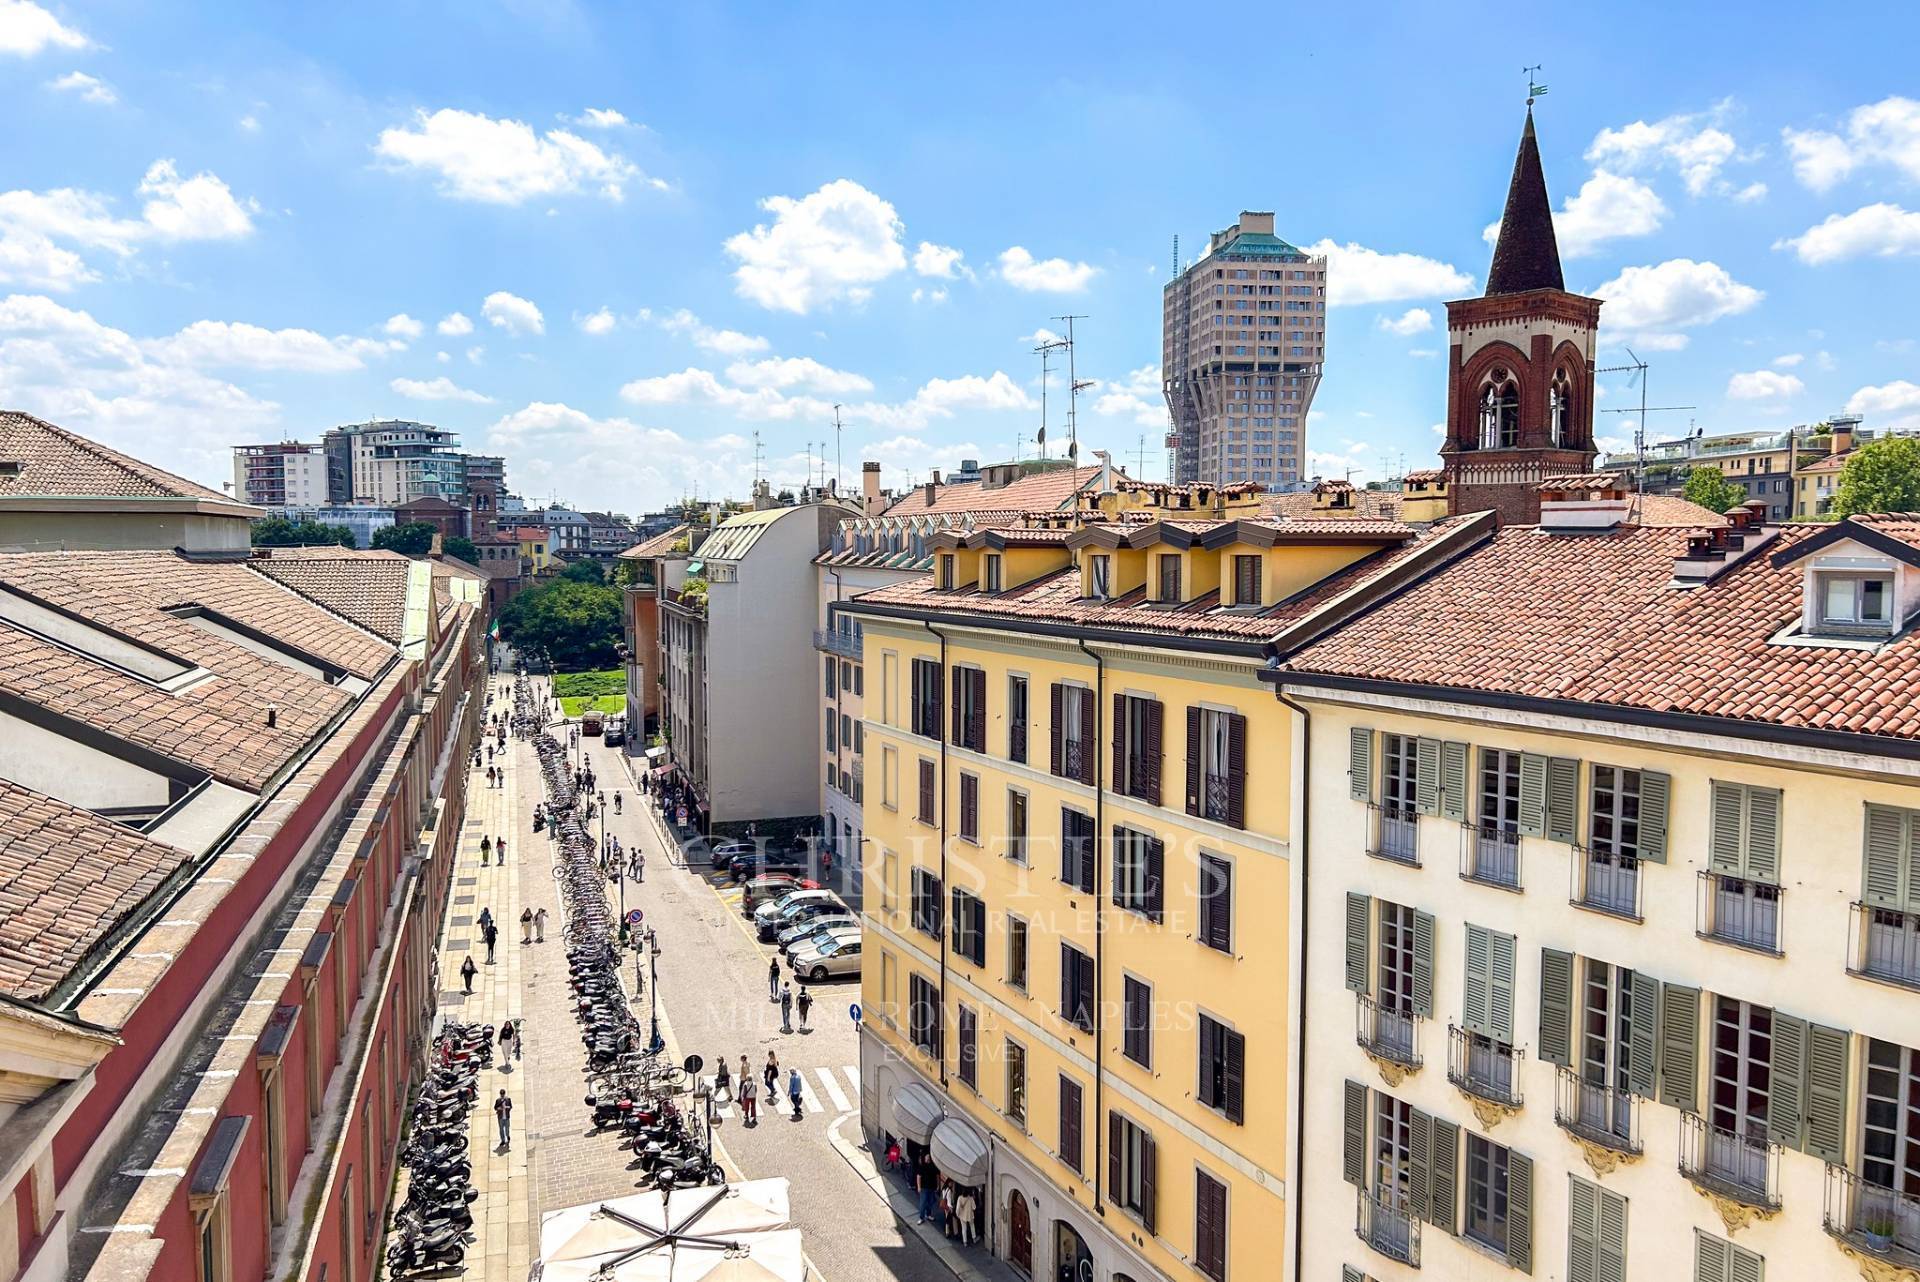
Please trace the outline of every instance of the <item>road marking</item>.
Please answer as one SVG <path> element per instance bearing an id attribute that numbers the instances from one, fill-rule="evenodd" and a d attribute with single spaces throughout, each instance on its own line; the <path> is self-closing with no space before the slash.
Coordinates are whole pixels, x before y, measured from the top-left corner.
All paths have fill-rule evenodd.
<path id="1" fill-rule="evenodd" d="M 855 1096 L 860 1095 L 860 1078 L 858 1066 L 846 1066 L 843 1070 L 851 1085 Z"/>
<path id="2" fill-rule="evenodd" d="M 819 1067 L 815 1072 L 825 1089 L 836 1110 L 843 1112 L 848 1111 L 851 1106 L 847 1097 L 840 1087 L 831 1068 Z"/>

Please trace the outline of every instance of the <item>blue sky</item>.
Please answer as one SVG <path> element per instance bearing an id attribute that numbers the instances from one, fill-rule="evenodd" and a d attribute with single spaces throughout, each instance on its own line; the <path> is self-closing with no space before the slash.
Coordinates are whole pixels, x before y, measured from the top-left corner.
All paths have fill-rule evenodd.
<path id="1" fill-rule="evenodd" d="M 1920 17 L 1912 4 L 1847 4 L 1808 22 L 1805 7 L 1618 5 L 1607 11 L 1541 9 L 1515 34 L 1511 6 L 1332 6 L 1302 18 L 1275 6 L 1207 25 L 1158 6 L 587 5 L 556 2 L 162 6 L 133 0 L 0 0 L 0 76 L 11 116 L 0 156 L 0 405 L 28 409 L 210 483 L 226 478 L 231 443 L 301 437 L 368 415 L 424 418 L 461 431 L 469 448 L 507 454 L 509 482 L 529 496 L 635 512 L 687 493 L 744 492 L 760 430 L 768 476 L 798 482 L 842 403 L 845 476 L 878 457 L 892 485 L 959 460 L 1030 450 L 1039 415 L 1034 335 L 1079 312 L 1083 449 L 1104 447 L 1162 476 L 1158 303 L 1176 232 L 1190 253 L 1245 207 L 1276 210 L 1282 235 L 1332 252 L 1328 366 L 1308 435 L 1314 470 L 1372 476 L 1431 460 L 1444 392 L 1444 300 L 1478 292 L 1521 121 L 1525 62 L 1546 64 L 1538 121 L 1571 289 L 1602 294 L 1605 357 L 1629 340 L 1652 364 L 1653 401 L 1699 408 L 1656 420 L 1655 431 L 1783 426 L 1853 407 L 1873 426 L 1920 425 L 1920 108 L 1910 70 Z M 1603 379 L 1609 409 L 1633 398 L 1618 376 Z M 1602 435 L 1630 435 L 1622 416 L 1604 416 Z"/>

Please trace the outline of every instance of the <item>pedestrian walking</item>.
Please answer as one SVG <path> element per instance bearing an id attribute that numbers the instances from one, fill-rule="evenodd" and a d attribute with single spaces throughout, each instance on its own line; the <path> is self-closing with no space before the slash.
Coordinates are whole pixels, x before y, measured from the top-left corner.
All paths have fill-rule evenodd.
<path id="1" fill-rule="evenodd" d="M 506 1091 L 503 1087 L 499 1092 L 493 1105 L 498 1127 L 499 1141 L 499 1150 L 503 1152 L 510 1150 L 510 1121 L 513 1108 L 513 1104 Z"/>
<path id="2" fill-rule="evenodd" d="M 791 1020 L 793 1004 L 793 997 L 791 985 L 782 983 L 780 995 L 780 1002 L 783 1033 L 792 1033 L 793 1029 Z"/>
<path id="3" fill-rule="evenodd" d="M 620 791 L 616 790 L 614 794 L 614 812 L 617 816 L 622 813 L 622 795 Z"/>
<path id="4" fill-rule="evenodd" d="M 465 958 L 459 970 L 463 980 L 465 994 L 471 995 L 473 988 L 473 981 L 478 969 L 469 953 Z"/>
<path id="5" fill-rule="evenodd" d="M 544 929 L 548 915 L 548 910 L 543 906 L 534 913 L 535 942 L 544 942 Z"/>
<path id="6" fill-rule="evenodd" d="M 484 929 L 483 936 L 487 952 L 486 959 L 486 964 L 495 964 L 495 950 L 498 932 L 493 924 L 489 923 Z"/>
<path id="7" fill-rule="evenodd" d="M 530 908 L 523 908 L 521 919 L 523 944 L 532 943 L 532 936 L 533 914 Z"/>
<path id="8" fill-rule="evenodd" d="M 488 866 L 493 846 L 490 836 L 483 835 L 481 846 L 482 862 L 483 866 Z"/>
<path id="9" fill-rule="evenodd" d="M 497 843 L 498 862 L 503 867 L 507 860 L 507 838 L 503 835 Z"/>
<path id="10" fill-rule="evenodd" d="M 743 1084 L 747 1083 L 751 1076 L 748 1058 L 744 1053 L 739 1057 L 738 1074 L 738 1081 Z"/>
<path id="11" fill-rule="evenodd" d="M 792 1111 L 791 1118 L 795 1121 L 801 1120 L 802 1114 L 802 1080 L 798 1067 L 789 1069 L 788 1090 Z"/>
<path id="12" fill-rule="evenodd" d="M 500 1049 L 500 1058 L 503 1071 L 512 1058 L 512 1049 L 516 1034 L 513 1020 L 503 1020 L 498 1033 L 498 1041 Z"/>
<path id="13" fill-rule="evenodd" d="M 777 1084 L 779 1076 L 779 1066 L 776 1053 L 770 1050 L 763 1071 L 763 1077 L 767 1101 L 770 1108 L 777 1108 Z"/>
<path id="14" fill-rule="evenodd" d="M 645 855 L 637 850 L 632 857 L 632 878 L 637 884 L 644 883 Z"/>
<path id="15" fill-rule="evenodd" d="M 779 961 L 777 955 L 769 959 L 768 979 L 769 983 L 769 1001 L 779 1001 L 781 979 Z"/>
<path id="16" fill-rule="evenodd" d="M 796 1003 L 799 1019 L 799 1031 L 803 1033 L 808 1031 L 807 1023 L 810 1010 L 813 1004 L 813 1000 L 808 990 L 802 985 L 799 992 Z"/>
<path id="17" fill-rule="evenodd" d="M 970 1187 L 960 1195 L 957 1206 L 962 1244 L 972 1244 L 978 1241 L 977 1213 L 978 1203 Z"/>
<path id="18" fill-rule="evenodd" d="M 923 1156 L 914 1171 L 914 1184 L 918 1197 L 918 1211 L 917 1222 L 923 1224 L 932 1218 L 938 1203 L 938 1175 L 929 1156 Z"/>
<path id="19" fill-rule="evenodd" d="M 939 1216 L 943 1233 L 950 1238 L 956 1236 L 957 1229 L 955 1203 L 951 1183 L 942 1179 L 939 1197 Z"/>
<path id="20" fill-rule="evenodd" d="M 714 1083 L 714 1092 L 716 1097 L 723 1095 L 730 1100 L 733 1095 L 731 1078 L 728 1063 L 725 1057 L 721 1055 L 718 1059 Z"/>
<path id="21" fill-rule="evenodd" d="M 483 932 L 491 926 L 494 919 L 489 906 L 483 906 L 478 916 L 477 921 Z"/>
<path id="22" fill-rule="evenodd" d="M 745 1126 L 753 1126 L 757 1124 L 757 1085 L 751 1077 L 743 1072 L 739 1088 L 739 1098 Z"/>

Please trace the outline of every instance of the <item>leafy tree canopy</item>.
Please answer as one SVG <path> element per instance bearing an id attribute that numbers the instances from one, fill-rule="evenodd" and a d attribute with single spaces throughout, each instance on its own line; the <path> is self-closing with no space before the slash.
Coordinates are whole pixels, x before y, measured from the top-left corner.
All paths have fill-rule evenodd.
<path id="1" fill-rule="evenodd" d="M 1744 500 L 1744 492 L 1728 480 L 1717 467 L 1693 467 L 1687 474 L 1683 495 L 1687 500 L 1716 513 L 1724 513 Z"/>
<path id="2" fill-rule="evenodd" d="M 601 584 L 605 582 L 605 574 L 600 564 L 596 560 L 582 559 L 569 563 L 560 575 L 562 579 L 575 582 L 593 584 Z"/>
<path id="3" fill-rule="evenodd" d="M 470 538 L 456 535 L 443 540 L 443 552 L 447 555 L 476 565 L 479 559 L 478 550 Z"/>
<path id="4" fill-rule="evenodd" d="M 282 517 L 270 517 L 253 523 L 250 540 L 254 546 L 282 547 L 336 545 L 349 548 L 357 546 L 352 531 L 344 525 L 325 524 L 309 519 L 294 522 Z"/>
<path id="5" fill-rule="evenodd" d="M 618 646 L 623 634 L 622 595 L 617 589 L 563 577 L 517 595 L 502 608 L 498 617 L 501 635 L 519 650 L 548 653 L 557 669 L 568 671 L 614 668 L 620 661 Z"/>
<path id="6" fill-rule="evenodd" d="M 374 548 L 394 551 L 410 557 L 424 556 L 430 551 L 436 528 L 428 522 L 413 522 L 407 524 L 384 527 L 373 534 L 371 542 Z"/>
<path id="7" fill-rule="evenodd" d="M 1831 511 L 1839 517 L 1878 512 L 1920 512 L 1920 437 L 1886 437 L 1866 444 L 1853 451 L 1842 468 Z"/>

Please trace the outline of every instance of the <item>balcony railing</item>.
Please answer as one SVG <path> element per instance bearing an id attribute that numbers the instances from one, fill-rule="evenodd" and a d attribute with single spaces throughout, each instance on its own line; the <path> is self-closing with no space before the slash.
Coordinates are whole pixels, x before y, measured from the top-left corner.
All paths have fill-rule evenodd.
<path id="1" fill-rule="evenodd" d="M 1417 812 L 1393 805 L 1379 804 L 1369 806 L 1370 827 L 1368 853 L 1376 857 L 1415 866 L 1419 864 L 1418 838 L 1419 828 Z"/>
<path id="2" fill-rule="evenodd" d="M 1696 933 L 1698 937 L 1773 956 L 1781 955 L 1780 938 L 1780 909 L 1781 887 L 1723 875 L 1704 870 L 1698 874 L 1697 917 Z"/>
<path id="3" fill-rule="evenodd" d="M 861 658 L 860 638 L 852 634 L 836 630 L 815 630 L 813 634 L 813 644 L 816 649 L 837 655 L 845 658 L 857 660 Z"/>
<path id="4" fill-rule="evenodd" d="M 1356 1233 L 1359 1239 L 1378 1252 L 1415 1268 L 1421 1267 L 1421 1224 L 1407 1208 L 1393 1204 L 1361 1188 L 1357 1193 Z"/>
<path id="5" fill-rule="evenodd" d="M 1581 1139 L 1624 1154 L 1637 1155 L 1644 1151 L 1639 1128 L 1640 1100 L 1628 1092 L 1588 1082 L 1575 1070 L 1564 1066 L 1559 1069 L 1556 1082 L 1555 1123 Z"/>
<path id="6" fill-rule="evenodd" d="M 1064 777 L 1072 779 L 1082 779 L 1085 762 L 1086 747 L 1082 740 L 1070 739 L 1062 744 L 1062 771 Z"/>
<path id="7" fill-rule="evenodd" d="M 1518 832 L 1498 824 L 1483 823 L 1464 827 L 1460 875 L 1465 879 L 1507 890 L 1521 890 L 1520 863 L 1520 837 Z"/>
<path id="8" fill-rule="evenodd" d="M 1853 1247 L 1883 1258 L 1905 1270 L 1920 1271 L 1920 1199 L 1865 1180 L 1853 1171 L 1830 1164 L 1826 1168 L 1826 1182 L 1823 1227 L 1831 1235 Z"/>
<path id="9" fill-rule="evenodd" d="M 1920 915 L 1880 908 L 1863 902 L 1853 904 L 1849 958 L 1855 959 L 1848 973 L 1920 990 Z"/>
<path id="10" fill-rule="evenodd" d="M 1457 1088 L 1471 1096 L 1510 1108 L 1521 1108 L 1523 1098 L 1517 1087 L 1520 1052 L 1512 1047 L 1458 1026 L 1449 1026 L 1448 1080 Z"/>
<path id="11" fill-rule="evenodd" d="M 1635 921 L 1640 921 L 1641 867 L 1638 857 L 1577 847 L 1569 864 L 1574 883 L 1570 892 L 1570 902 L 1579 907 Z"/>
<path id="12" fill-rule="evenodd" d="M 1683 1175 L 1702 1189 L 1760 1209 L 1778 1209 L 1781 1203 L 1778 1183 L 1780 1147 L 1760 1137 L 1711 1126 L 1700 1114 L 1682 1115 L 1679 1167 Z"/>
<path id="13" fill-rule="evenodd" d="M 1230 822 L 1231 778 L 1226 775 L 1208 773 L 1203 776 L 1203 818 L 1222 823 Z"/>
<path id="14" fill-rule="evenodd" d="M 1419 1029 L 1422 1021 L 1420 1016 L 1387 1008 L 1365 994 L 1358 994 L 1356 1038 L 1359 1045 L 1373 1055 L 1393 1062 L 1412 1070 L 1420 1068 L 1423 1062 L 1419 1053 Z"/>

